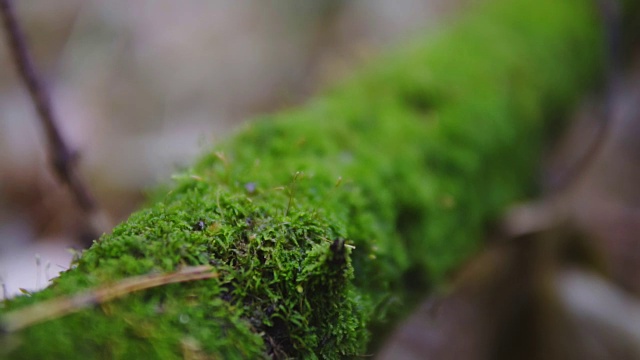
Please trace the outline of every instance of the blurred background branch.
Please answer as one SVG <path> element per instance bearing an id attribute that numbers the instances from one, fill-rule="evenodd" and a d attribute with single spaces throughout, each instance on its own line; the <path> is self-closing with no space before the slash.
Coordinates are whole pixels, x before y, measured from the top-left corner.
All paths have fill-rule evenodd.
<path id="1" fill-rule="evenodd" d="M 45 85 L 42 81 L 36 69 L 28 48 L 27 42 L 21 28 L 11 0 L 0 0 L 0 10 L 7 40 L 14 63 L 28 91 L 44 130 L 48 144 L 49 154 L 51 165 L 60 182 L 67 186 L 84 215 L 89 225 L 89 239 L 96 239 L 103 233 L 109 230 L 109 221 L 106 215 L 98 205 L 94 197 L 76 169 L 79 154 L 65 140 L 60 129 Z"/>

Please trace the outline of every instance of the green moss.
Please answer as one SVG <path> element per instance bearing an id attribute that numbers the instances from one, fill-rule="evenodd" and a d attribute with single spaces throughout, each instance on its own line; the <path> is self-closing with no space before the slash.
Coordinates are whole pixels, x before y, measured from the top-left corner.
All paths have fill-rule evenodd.
<path id="1" fill-rule="evenodd" d="M 175 177 L 172 191 L 104 236 L 47 290 L 7 302 L 2 312 L 132 275 L 169 271 L 184 265 L 210 264 L 218 270 L 219 278 L 150 289 L 27 329 L 2 339 L 15 350 L 0 355 L 15 358 L 182 358 L 188 351 L 223 359 L 264 357 L 337 358 L 366 354 L 372 330 L 378 331 L 406 311 L 415 297 L 442 283 L 450 272 L 479 248 L 486 226 L 510 202 L 531 194 L 536 162 L 546 134 L 577 96 L 597 78 L 600 65 L 600 33 L 590 1 L 585 0 L 501 0 L 478 10 L 450 30 L 381 61 L 305 107 L 254 121 L 218 150 L 203 156 L 190 170 Z"/>

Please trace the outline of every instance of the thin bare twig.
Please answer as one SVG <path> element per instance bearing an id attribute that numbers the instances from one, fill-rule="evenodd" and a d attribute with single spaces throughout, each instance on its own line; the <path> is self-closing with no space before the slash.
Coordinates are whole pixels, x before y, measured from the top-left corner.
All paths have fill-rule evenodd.
<path id="1" fill-rule="evenodd" d="M 215 278 L 219 276 L 211 266 L 205 265 L 204 266 L 186 267 L 176 272 L 165 274 L 152 274 L 126 278 L 116 283 L 91 290 L 69 297 L 63 297 L 37 303 L 27 307 L 7 313 L 0 320 L 0 332 L 10 333 L 47 321 L 62 317 L 81 310 L 87 307 L 104 303 L 131 293 L 169 284 Z"/>
<path id="2" fill-rule="evenodd" d="M 86 214 L 95 236 L 97 236 L 108 229 L 109 223 L 105 214 L 98 206 L 94 198 L 84 183 L 76 170 L 78 153 L 68 145 L 61 134 L 46 88 L 40 78 L 28 49 L 25 37 L 18 23 L 14 8 L 11 0 L 0 0 L 0 10 L 3 24 L 12 57 L 19 74 L 27 89 L 38 114 L 48 140 L 49 154 L 54 172 L 61 182 L 67 185 L 71 191 L 78 205 Z"/>

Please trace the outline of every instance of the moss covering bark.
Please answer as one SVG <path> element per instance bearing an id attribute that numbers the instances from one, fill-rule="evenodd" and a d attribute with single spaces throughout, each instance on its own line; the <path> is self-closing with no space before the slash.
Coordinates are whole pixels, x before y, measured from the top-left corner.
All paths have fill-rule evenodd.
<path id="1" fill-rule="evenodd" d="M 239 131 L 234 138 L 203 157 L 190 169 L 176 176 L 170 190 L 93 245 L 46 290 L 6 301 L 0 313 L 136 275 L 172 271 L 184 265 L 213 265 L 217 278 L 151 288 L 1 337 L 0 357 L 20 359 L 47 358 L 258 358 L 262 357 L 341 358 L 366 354 L 372 335 L 406 311 L 415 296 L 434 287 L 480 246 L 487 223 L 513 201 L 531 193 L 537 160 L 545 138 L 577 96 L 596 81 L 601 67 L 601 31 L 592 0 L 496 0 L 482 6 L 445 31 L 371 65 L 349 81 L 298 109 L 259 119 Z"/>

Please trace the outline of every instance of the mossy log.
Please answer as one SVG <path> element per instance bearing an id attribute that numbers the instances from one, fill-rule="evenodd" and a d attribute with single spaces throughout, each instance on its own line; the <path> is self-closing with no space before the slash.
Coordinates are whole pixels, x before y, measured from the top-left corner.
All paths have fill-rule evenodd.
<path id="1" fill-rule="evenodd" d="M 371 339 L 407 311 L 416 297 L 439 286 L 451 272 L 480 247 L 488 224 L 511 202 L 532 194 L 539 154 L 546 139 L 575 100 L 600 78 L 602 67 L 602 31 L 594 1 L 587 0 L 489 0 L 447 29 L 374 63 L 348 81 L 297 109 L 255 120 L 243 128 L 231 140 L 202 156 L 192 168 L 175 176 L 169 190 L 99 240 L 44 291 L 5 301 L 0 310 L 5 334 L 0 336 L 0 357 L 16 359 L 162 358 L 342 358 L 368 354 Z M 15 310 L 26 308 L 35 313 L 50 304 L 43 301 L 79 293 L 88 289 L 103 289 L 123 279 L 152 273 L 163 274 L 198 265 L 210 265 L 210 276 L 192 281 L 123 291 L 120 296 L 62 300 L 71 306 L 92 305 L 71 314 L 50 315 L 41 322 L 20 327 L 15 324 Z"/>

